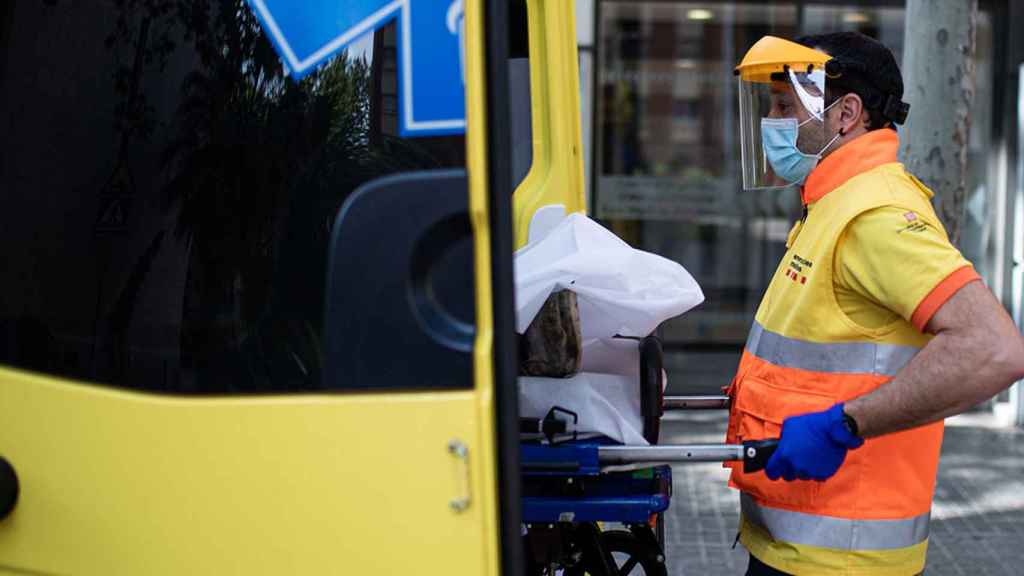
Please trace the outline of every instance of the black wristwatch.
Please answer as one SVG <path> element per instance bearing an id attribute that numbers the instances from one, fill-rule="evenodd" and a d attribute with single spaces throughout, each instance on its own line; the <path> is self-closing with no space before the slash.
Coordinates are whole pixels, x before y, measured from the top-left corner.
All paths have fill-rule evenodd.
<path id="1" fill-rule="evenodd" d="M 846 427 L 851 434 L 855 437 L 860 437 L 858 425 L 855 419 L 848 414 L 843 410 L 843 422 Z"/>

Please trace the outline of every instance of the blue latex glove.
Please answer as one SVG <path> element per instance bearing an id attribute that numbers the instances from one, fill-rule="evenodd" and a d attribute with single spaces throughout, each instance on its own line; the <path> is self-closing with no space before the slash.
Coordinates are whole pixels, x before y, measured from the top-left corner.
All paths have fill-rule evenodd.
<path id="1" fill-rule="evenodd" d="M 861 446 L 865 440 L 852 434 L 843 421 L 843 403 L 839 403 L 826 411 L 795 416 L 785 419 L 778 447 L 765 466 L 765 473 L 769 479 L 776 480 L 781 477 L 789 482 L 796 479 L 807 480 L 824 480 L 834 475 L 844 461 L 847 451 Z"/>

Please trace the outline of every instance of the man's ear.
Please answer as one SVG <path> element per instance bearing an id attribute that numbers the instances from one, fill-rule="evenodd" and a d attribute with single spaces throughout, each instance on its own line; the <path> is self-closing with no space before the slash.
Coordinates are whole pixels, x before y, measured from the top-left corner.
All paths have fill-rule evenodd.
<path id="1" fill-rule="evenodd" d="M 841 134 L 847 134 L 860 127 L 868 128 L 870 124 L 870 117 L 867 111 L 864 107 L 863 102 L 859 95 L 851 92 L 844 95 L 837 106 L 839 109 L 838 127 Z"/>

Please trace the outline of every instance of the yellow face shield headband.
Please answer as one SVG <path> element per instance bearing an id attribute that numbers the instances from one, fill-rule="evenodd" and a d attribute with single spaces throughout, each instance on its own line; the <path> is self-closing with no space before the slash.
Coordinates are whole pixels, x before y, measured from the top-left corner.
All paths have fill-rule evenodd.
<path id="1" fill-rule="evenodd" d="M 740 63 L 733 71 L 742 81 L 751 82 L 768 83 L 772 81 L 772 74 L 782 73 L 790 69 L 798 72 L 816 69 L 824 71 L 825 63 L 831 59 L 829 55 L 794 42 L 773 36 L 764 36 L 749 49 Z"/>

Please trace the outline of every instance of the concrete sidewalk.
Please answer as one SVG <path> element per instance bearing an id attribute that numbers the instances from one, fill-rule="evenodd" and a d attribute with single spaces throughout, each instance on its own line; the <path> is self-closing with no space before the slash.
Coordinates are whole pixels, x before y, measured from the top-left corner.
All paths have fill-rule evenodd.
<path id="1" fill-rule="evenodd" d="M 932 516 L 927 576 L 1024 576 L 1024 431 L 1017 429 L 993 428 L 989 418 L 973 415 L 967 418 L 954 419 L 947 425 Z M 716 464 L 674 465 L 674 497 L 666 519 L 666 554 L 670 574 L 690 576 L 733 576 L 744 574 L 748 555 L 741 545 L 731 548 L 738 528 L 738 495 L 726 486 L 727 470 Z M 662 423 L 662 443 L 717 443 L 723 441 L 726 415 L 720 412 L 668 413 Z"/>

